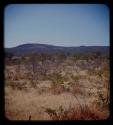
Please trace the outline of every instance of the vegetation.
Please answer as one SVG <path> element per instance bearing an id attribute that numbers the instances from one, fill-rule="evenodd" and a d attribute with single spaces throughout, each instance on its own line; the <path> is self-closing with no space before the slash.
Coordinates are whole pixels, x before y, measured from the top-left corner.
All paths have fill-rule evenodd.
<path id="1" fill-rule="evenodd" d="M 71 53 L 65 54 L 61 52 L 55 54 L 41 53 L 37 54 L 33 53 L 23 56 L 18 57 L 7 53 L 5 59 L 5 86 L 6 92 L 5 90 L 6 102 L 6 115 L 12 119 L 18 119 L 18 117 L 23 116 L 21 109 L 23 106 L 26 114 L 27 114 L 27 107 L 31 106 L 30 112 L 33 113 L 29 114 L 32 121 L 33 116 L 32 116 L 35 111 L 34 107 L 38 106 L 39 103 L 42 103 L 39 105 L 44 105 L 44 108 L 42 109 L 38 107 L 36 110 L 40 110 L 41 113 L 37 113 L 40 115 L 46 113 L 45 115 L 49 114 L 48 115 L 47 119 L 58 120 L 95 120 L 106 119 L 109 115 L 110 93 L 110 87 L 109 80 L 110 74 L 109 59 L 108 55 L 102 55 L 98 52 L 94 53 L 82 54 L 69 54 Z M 25 104 L 21 105 L 18 97 L 22 94 L 22 100 L 24 96 L 28 96 L 29 101 L 31 99 L 33 100 L 30 102 L 24 97 Z M 32 102 L 36 106 L 32 107 Z M 45 119 L 42 115 L 40 119 Z M 55 99 L 58 101 L 54 104 Z M 68 106 L 70 102 L 72 106 Z M 34 95 L 28 95 L 32 93 Z M 11 98 L 11 103 L 9 99 L 9 98 Z M 54 107 L 56 103 L 57 107 Z M 16 114 L 13 114 L 15 110 Z M 19 112 L 21 115 L 17 115 Z M 71 101 L 67 103 L 66 101 Z M 20 92 L 21 94 L 17 94 Z M 15 109 L 15 105 L 17 105 L 16 107 Z M 38 120 L 38 115 L 37 117 Z"/>
<path id="2" fill-rule="evenodd" d="M 47 112 L 49 116 L 50 116 L 52 120 L 101 120 L 105 119 L 105 114 L 102 112 L 96 109 L 92 108 L 91 108 L 87 105 L 82 105 L 82 109 L 81 111 L 79 107 L 73 108 L 75 107 L 69 107 L 68 109 L 64 109 L 61 105 L 58 109 L 54 109 L 48 108 L 44 111 Z"/>

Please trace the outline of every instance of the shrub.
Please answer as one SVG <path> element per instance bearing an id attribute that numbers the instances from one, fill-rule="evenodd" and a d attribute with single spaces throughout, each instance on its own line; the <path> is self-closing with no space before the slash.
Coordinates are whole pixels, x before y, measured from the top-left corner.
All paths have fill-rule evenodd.
<path id="1" fill-rule="evenodd" d="M 95 102 L 97 105 L 98 106 L 102 109 L 104 108 L 107 109 L 109 108 L 110 98 L 108 94 L 107 89 L 106 91 L 102 90 L 98 90 L 97 92 L 98 98 L 97 96 L 97 100 L 95 100 Z"/>
<path id="2" fill-rule="evenodd" d="M 66 109 L 61 106 L 59 108 L 55 110 L 56 109 L 46 108 L 45 110 L 46 114 L 47 112 L 48 114 L 51 118 L 53 120 L 100 120 L 105 119 L 107 115 L 105 113 L 98 110 L 94 108 L 91 106 L 90 107 L 92 107 L 92 108 L 93 109 L 89 108 L 89 107 L 88 105 L 84 104 L 86 105 L 82 105 L 82 110 L 78 107 L 74 108 L 76 107 L 71 107 L 71 106 L 67 109 Z"/>
<path id="3" fill-rule="evenodd" d="M 48 114 L 51 118 L 53 120 L 68 120 L 68 116 L 67 115 L 68 111 L 62 108 L 64 107 L 60 106 L 59 108 L 55 110 L 56 109 L 46 108 L 45 110 L 46 114 L 47 112 Z"/>

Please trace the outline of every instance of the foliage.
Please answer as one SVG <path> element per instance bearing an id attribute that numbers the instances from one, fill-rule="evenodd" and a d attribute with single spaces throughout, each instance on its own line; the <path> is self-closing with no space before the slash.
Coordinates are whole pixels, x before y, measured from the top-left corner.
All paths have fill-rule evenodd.
<path id="1" fill-rule="evenodd" d="M 52 120 L 98 120 L 103 119 L 105 118 L 105 114 L 102 112 L 96 109 L 91 108 L 93 109 L 91 109 L 88 105 L 82 105 L 82 110 L 83 108 L 82 112 L 79 108 L 80 107 L 76 107 L 76 108 L 70 106 L 68 109 L 66 109 L 61 106 L 57 109 L 45 108 L 45 112 L 50 116 Z"/>

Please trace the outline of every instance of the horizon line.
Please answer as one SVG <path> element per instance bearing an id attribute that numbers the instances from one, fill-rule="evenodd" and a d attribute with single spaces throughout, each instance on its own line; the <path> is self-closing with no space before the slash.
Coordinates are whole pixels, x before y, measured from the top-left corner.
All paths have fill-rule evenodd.
<path id="1" fill-rule="evenodd" d="M 24 44 L 17 45 L 10 47 L 5 47 L 4 45 L 4 48 L 13 48 L 18 47 L 23 45 L 34 44 L 46 45 L 60 47 L 85 47 L 98 46 L 98 47 L 101 46 L 105 46 L 109 47 L 111 45 L 81 45 L 73 46 L 69 46 L 57 45 L 50 44 L 42 43 L 22 43 Z"/>

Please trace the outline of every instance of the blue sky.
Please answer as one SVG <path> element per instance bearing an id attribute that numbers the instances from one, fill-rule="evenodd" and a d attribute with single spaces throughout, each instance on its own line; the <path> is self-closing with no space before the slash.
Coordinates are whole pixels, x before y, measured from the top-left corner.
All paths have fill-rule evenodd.
<path id="1" fill-rule="evenodd" d="M 35 43 L 48 44 L 62 46 L 80 46 L 84 45 L 89 46 L 95 45 L 102 46 L 107 45 L 108 47 L 110 42 L 109 33 L 109 9 L 106 5 L 102 4 L 10 4 L 5 8 L 4 13 L 4 47 L 12 47 L 23 44 L 28 43 Z"/>

